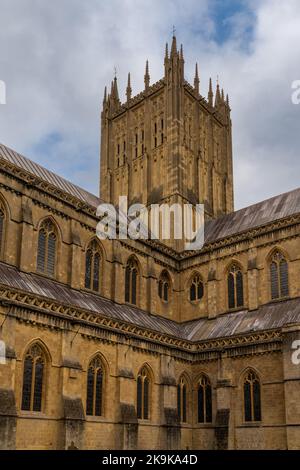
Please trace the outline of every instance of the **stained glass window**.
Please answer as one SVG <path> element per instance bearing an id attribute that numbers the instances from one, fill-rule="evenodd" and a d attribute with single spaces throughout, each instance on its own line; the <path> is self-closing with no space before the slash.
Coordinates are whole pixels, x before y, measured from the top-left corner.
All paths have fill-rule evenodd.
<path id="1" fill-rule="evenodd" d="M 184 377 L 181 377 L 181 378 L 177 386 L 177 403 L 178 417 L 180 421 L 184 423 L 187 422 L 187 383 Z"/>
<path id="2" fill-rule="evenodd" d="M 33 344 L 26 354 L 24 362 L 23 381 L 21 410 L 41 411 L 42 409 L 43 390 L 44 382 L 45 357 L 41 347 L 37 344 Z"/>
<path id="3" fill-rule="evenodd" d="M 55 228 L 53 224 L 50 220 L 45 220 L 42 224 L 39 231 L 38 240 L 37 263 L 37 271 L 48 275 L 53 277 L 55 273 L 56 257 L 56 253 L 57 237 Z"/>
<path id="4" fill-rule="evenodd" d="M 170 301 L 169 300 L 170 280 L 168 273 L 165 270 L 161 275 L 159 280 L 158 287 L 158 293 L 160 298 L 166 302 Z"/>
<path id="5" fill-rule="evenodd" d="M 3 211 L 0 206 L 0 255 L 1 255 L 3 243 L 4 235 L 4 222 L 5 218 L 4 211 Z"/>
<path id="6" fill-rule="evenodd" d="M 88 367 L 87 380 L 87 389 L 86 412 L 87 415 L 100 416 L 103 414 L 103 393 L 104 371 L 102 361 L 100 357 L 96 356 L 91 362 Z"/>
<path id="7" fill-rule="evenodd" d="M 101 256 L 101 251 L 99 245 L 95 239 L 90 244 L 87 250 L 86 254 L 85 283 L 85 287 L 94 291 L 97 292 L 99 291 L 100 283 L 100 278 Z"/>
<path id="8" fill-rule="evenodd" d="M 212 391 L 211 384 L 207 376 L 202 375 L 198 382 L 198 423 L 212 423 Z"/>
<path id="9" fill-rule="evenodd" d="M 202 281 L 199 275 L 195 275 L 192 279 L 191 281 L 190 288 L 190 301 L 193 302 L 198 301 L 202 299 L 204 294 L 204 286 Z"/>
<path id="10" fill-rule="evenodd" d="M 253 421 L 261 421 L 261 408 L 260 387 L 260 383 L 259 379 L 257 375 L 254 371 L 248 371 L 244 378 L 244 385 L 243 383 L 244 391 L 244 418 L 246 422 Z"/>
<path id="11" fill-rule="evenodd" d="M 135 305 L 137 304 L 138 282 L 138 269 L 136 261 L 132 258 L 128 261 L 125 271 L 125 301 Z"/>
<path id="12" fill-rule="evenodd" d="M 228 273 L 228 306 L 230 309 L 240 307 L 242 307 L 244 303 L 243 286 L 243 275 L 241 270 L 239 266 L 235 264 L 233 264 L 230 269 Z"/>
<path id="13" fill-rule="evenodd" d="M 288 264 L 281 252 L 277 251 L 273 254 L 270 265 L 271 294 L 271 299 L 278 299 L 288 297 L 289 293 L 288 268 Z"/>
<path id="14" fill-rule="evenodd" d="M 146 367 L 143 367 L 139 373 L 137 379 L 137 417 L 140 419 L 149 419 L 150 384 L 150 380 L 148 371 Z"/>

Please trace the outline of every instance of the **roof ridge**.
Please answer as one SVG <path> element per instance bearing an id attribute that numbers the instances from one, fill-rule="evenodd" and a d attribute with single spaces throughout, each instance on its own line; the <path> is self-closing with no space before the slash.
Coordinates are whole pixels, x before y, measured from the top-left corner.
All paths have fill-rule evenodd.
<path id="1" fill-rule="evenodd" d="M 82 200 L 86 197 L 90 202 L 94 199 L 94 206 L 97 206 L 100 202 L 100 198 L 94 194 L 69 180 L 38 163 L 4 144 L 0 142 L 0 158 L 3 158 L 9 161 L 16 166 L 29 173 L 34 175 L 68 193 Z"/>

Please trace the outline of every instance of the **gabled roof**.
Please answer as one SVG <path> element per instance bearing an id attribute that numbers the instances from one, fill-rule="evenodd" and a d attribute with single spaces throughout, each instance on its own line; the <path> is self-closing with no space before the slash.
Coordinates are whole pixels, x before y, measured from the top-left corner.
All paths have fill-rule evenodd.
<path id="1" fill-rule="evenodd" d="M 78 186 L 36 163 L 4 145 L 0 143 L 0 165 L 2 160 L 9 162 L 28 173 L 46 182 L 68 194 L 72 195 L 81 201 L 87 203 L 96 208 L 100 203 L 100 198 Z"/>
<path id="2" fill-rule="evenodd" d="M 215 241 L 241 233 L 251 229 L 265 225 L 274 221 L 294 215 L 300 214 L 300 188 L 271 198 L 234 212 L 205 222 L 205 243 L 206 245 Z M 101 203 L 100 198 L 67 180 L 48 170 L 36 163 L 2 144 L 0 144 L 0 161 L 6 161 L 12 164 L 26 172 L 48 183 L 66 193 L 95 208 Z M 192 256 L 196 252 L 188 252 Z"/>
<path id="3" fill-rule="evenodd" d="M 287 192 L 231 213 L 206 222 L 205 227 L 205 243 L 210 243 L 219 239 L 231 236 L 272 222 L 296 214 L 300 214 L 300 188 Z"/>
<path id="4" fill-rule="evenodd" d="M 92 293 L 73 289 L 66 285 L 37 274 L 20 272 L 17 268 L 0 262 L 0 286 L 7 287 L 45 299 L 49 304 L 52 300 L 62 305 L 91 312 L 97 316 L 101 316 L 130 324 L 140 328 L 190 341 L 207 341 L 219 338 L 242 335 L 281 328 L 285 325 L 293 323 L 300 323 L 300 298 L 266 304 L 253 311 L 246 310 L 221 314 L 214 319 L 203 318 L 180 324 L 176 322 L 147 312 L 138 308 L 125 304 L 121 305 Z M 34 308 L 35 304 L 30 302 L 29 307 Z"/>

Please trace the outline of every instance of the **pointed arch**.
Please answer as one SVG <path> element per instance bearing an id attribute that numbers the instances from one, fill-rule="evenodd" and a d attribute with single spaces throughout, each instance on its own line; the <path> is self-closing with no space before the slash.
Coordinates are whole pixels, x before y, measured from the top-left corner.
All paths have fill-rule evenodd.
<path id="1" fill-rule="evenodd" d="M 243 396 L 244 420 L 246 422 L 257 422 L 261 421 L 261 382 L 258 374 L 253 368 L 249 368 L 242 374 Z"/>
<path id="2" fill-rule="evenodd" d="M 3 197 L 2 199 L 2 195 L 0 195 L 0 259 L 2 259 L 3 251 L 4 253 L 5 234 L 7 225 L 8 215 L 6 200 L 5 202 Z"/>
<path id="3" fill-rule="evenodd" d="M 198 302 L 203 298 L 204 294 L 204 283 L 202 277 L 198 272 L 194 272 L 190 278 L 189 281 L 189 300 L 192 302 Z"/>
<path id="4" fill-rule="evenodd" d="M 153 380 L 153 374 L 149 368 L 148 364 L 144 364 L 140 369 L 137 375 L 137 418 L 146 420 L 150 418 L 151 393 L 151 388 Z"/>
<path id="5" fill-rule="evenodd" d="M 96 353 L 90 360 L 87 369 L 86 399 L 86 414 L 92 416 L 102 416 L 104 413 L 104 388 L 105 384 L 106 372 L 107 368 L 102 356 L 100 353 Z"/>
<path id="6" fill-rule="evenodd" d="M 125 301 L 134 305 L 138 304 L 139 297 L 140 279 L 140 269 L 139 264 L 135 256 L 132 255 L 128 258 L 125 270 Z"/>
<path id="7" fill-rule="evenodd" d="M 161 273 L 158 283 L 158 294 L 161 300 L 165 302 L 169 302 L 170 298 L 171 290 L 171 279 L 170 275 L 167 270 L 164 269 Z"/>
<path id="8" fill-rule="evenodd" d="M 22 390 L 21 409 L 27 411 L 41 412 L 44 406 L 46 389 L 45 383 L 47 362 L 49 362 L 50 355 L 47 349 L 40 340 L 33 340 L 28 346 L 24 355 L 23 364 L 23 375 Z"/>
<path id="9" fill-rule="evenodd" d="M 270 291 L 272 300 L 277 300 L 283 298 L 289 297 L 289 281 L 288 262 L 288 258 L 286 254 L 284 254 L 282 250 L 278 248 L 274 248 L 271 252 L 268 257 L 269 268 L 270 276 Z"/>
<path id="10" fill-rule="evenodd" d="M 180 422 L 185 423 L 188 421 L 188 402 L 189 386 L 189 382 L 185 373 L 182 373 L 179 378 L 177 385 L 177 410 L 178 418 Z"/>
<path id="11" fill-rule="evenodd" d="M 228 300 L 228 309 L 232 309 L 244 306 L 244 285 L 243 274 L 241 265 L 238 262 L 234 261 L 230 263 L 230 264 L 227 270 L 227 278 Z"/>
<path id="12" fill-rule="evenodd" d="M 206 374 L 202 373 L 199 377 L 197 383 L 197 389 L 198 419 L 198 423 L 212 423 L 212 388 L 211 383 L 209 378 Z"/>
<path id="13" fill-rule="evenodd" d="M 85 258 L 85 288 L 92 290 L 99 293 L 101 284 L 101 275 L 103 263 L 103 252 L 102 247 L 96 238 L 93 238 L 89 243 L 86 249 Z"/>
<path id="14" fill-rule="evenodd" d="M 38 236 L 37 259 L 36 266 L 39 273 L 45 274 L 51 277 L 55 277 L 57 261 L 58 237 L 58 228 L 55 222 L 52 217 L 46 217 L 39 223 Z"/>

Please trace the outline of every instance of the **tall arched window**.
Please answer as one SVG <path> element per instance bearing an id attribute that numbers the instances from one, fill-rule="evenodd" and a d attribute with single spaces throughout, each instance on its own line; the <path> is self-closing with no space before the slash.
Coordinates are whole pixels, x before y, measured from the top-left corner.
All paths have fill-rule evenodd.
<path id="1" fill-rule="evenodd" d="M 125 301 L 135 305 L 137 304 L 138 281 L 138 266 L 136 261 L 134 258 L 130 258 L 128 261 L 125 272 Z"/>
<path id="2" fill-rule="evenodd" d="M 212 390 L 210 381 L 206 375 L 202 375 L 198 382 L 198 423 L 212 423 Z"/>
<path id="3" fill-rule="evenodd" d="M 4 232 L 5 218 L 5 214 L 3 209 L 0 203 L 0 255 L 1 257 L 2 253 L 4 238 Z"/>
<path id="4" fill-rule="evenodd" d="M 190 296 L 190 301 L 193 302 L 198 301 L 202 299 L 204 294 L 204 286 L 200 276 L 196 274 L 197 275 L 194 275 L 191 281 L 190 288 L 190 293 L 189 298 Z"/>
<path id="5" fill-rule="evenodd" d="M 22 397 L 21 410 L 40 411 L 42 410 L 43 391 L 44 380 L 45 364 L 46 362 L 44 353 L 39 344 L 33 344 L 26 354 L 24 362 Z"/>
<path id="6" fill-rule="evenodd" d="M 159 296 L 163 301 L 168 302 L 170 297 L 170 284 L 171 286 L 170 278 L 167 272 L 165 271 L 163 271 L 160 277 L 158 285 L 158 294 Z"/>
<path id="7" fill-rule="evenodd" d="M 102 361 L 100 357 L 96 356 L 90 363 L 88 368 L 87 379 L 87 390 L 86 413 L 87 415 L 100 416 L 103 414 L 103 396 L 104 374 L 104 370 Z"/>
<path id="8" fill-rule="evenodd" d="M 57 240 L 57 236 L 55 227 L 51 220 L 45 220 L 41 225 L 39 232 L 38 239 L 37 265 L 37 271 L 46 274 L 50 276 L 54 276 L 55 272 L 56 258 Z"/>
<path id="9" fill-rule="evenodd" d="M 228 305 L 230 309 L 244 306 L 243 282 L 243 275 L 241 270 L 239 266 L 234 263 L 230 268 L 228 274 Z"/>
<path id="10" fill-rule="evenodd" d="M 140 419 L 149 419 L 149 409 L 150 383 L 150 379 L 148 369 L 144 366 L 139 373 L 137 379 L 137 417 Z"/>
<path id="11" fill-rule="evenodd" d="M 187 422 L 187 384 L 186 380 L 183 375 L 178 382 L 177 387 L 177 409 L 179 420 L 184 423 Z"/>
<path id="12" fill-rule="evenodd" d="M 270 268 L 271 290 L 271 295 L 272 299 L 278 299 L 289 296 L 288 266 L 288 264 L 282 253 L 277 250 L 273 255 L 271 259 Z"/>
<path id="13" fill-rule="evenodd" d="M 261 421 L 261 408 L 260 387 L 260 383 L 259 379 L 257 375 L 254 371 L 248 371 L 245 375 L 243 383 L 244 399 L 244 418 L 246 422 L 253 421 Z"/>
<path id="14" fill-rule="evenodd" d="M 85 283 L 85 287 L 92 290 L 97 292 L 99 291 L 100 281 L 99 282 L 100 276 L 101 254 L 100 246 L 95 239 L 90 244 L 87 250 L 86 255 L 86 260 Z"/>

